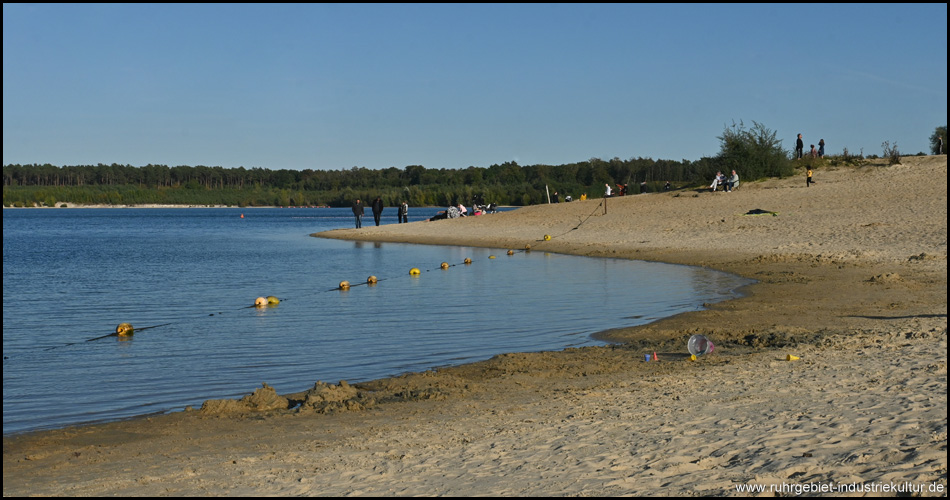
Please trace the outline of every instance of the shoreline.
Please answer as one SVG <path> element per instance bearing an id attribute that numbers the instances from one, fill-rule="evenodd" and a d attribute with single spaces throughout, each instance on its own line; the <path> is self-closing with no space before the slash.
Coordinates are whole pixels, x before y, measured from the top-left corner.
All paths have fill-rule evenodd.
<path id="1" fill-rule="evenodd" d="M 325 205 L 317 206 L 259 206 L 241 207 L 225 205 L 191 205 L 169 204 L 126 204 L 118 205 L 96 204 L 77 204 L 64 202 L 52 207 L 48 206 L 16 207 L 3 206 L 3 209 L 99 209 L 130 209 L 143 208 L 147 209 L 156 208 L 207 208 L 238 209 L 242 210 L 249 209 L 256 209 L 260 208 L 264 209 L 307 208 L 350 208 L 348 207 L 333 207 Z M 417 206 L 411 208 L 436 209 L 443 209 L 446 207 L 434 206 Z M 499 206 L 499 208 L 521 208 L 510 206 Z M 386 208 L 398 208 L 396 205 L 383 207 Z"/>
<path id="2" fill-rule="evenodd" d="M 551 352 L 505 354 L 485 361 L 345 387 L 331 384 L 310 396 L 350 391 L 331 405 L 309 412 L 189 412 L 4 438 L 4 495 L 152 495 L 710 495 L 737 494 L 729 487 L 749 481 L 762 484 L 897 481 L 946 486 L 946 212 L 946 157 L 904 157 L 905 164 L 816 171 L 816 185 L 806 188 L 801 178 L 745 183 L 732 193 L 688 192 L 631 196 L 598 200 L 535 206 L 481 217 L 327 231 L 313 236 L 355 240 L 491 247 L 655 261 L 713 268 L 756 280 L 742 297 L 641 326 L 603 332 L 603 337 L 619 344 Z M 686 361 L 685 339 L 697 332 L 716 341 L 716 352 L 693 362 Z M 354 393 L 393 395 L 361 406 Z M 658 352 L 660 363 L 643 363 L 643 352 Z M 752 209 L 775 211 L 777 216 L 744 216 Z"/>

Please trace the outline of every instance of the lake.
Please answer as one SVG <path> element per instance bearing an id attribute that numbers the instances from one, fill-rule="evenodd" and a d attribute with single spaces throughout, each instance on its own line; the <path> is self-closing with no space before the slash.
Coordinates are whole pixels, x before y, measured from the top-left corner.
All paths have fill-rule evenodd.
<path id="1" fill-rule="evenodd" d="M 346 208 L 92 208 L 88 209 L 3 209 L 3 433 L 7 434 L 181 410 L 209 399 L 238 398 L 267 383 L 283 394 L 309 389 L 317 381 L 350 383 L 486 359 L 501 353 L 551 350 L 604 344 L 590 335 L 608 329 L 642 324 L 738 296 L 736 290 L 750 282 L 735 275 L 686 266 L 519 251 L 509 257 L 504 249 L 356 242 L 310 237 L 311 233 L 354 226 L 352 213 Z M 435 214 L 436 208 L 411 208 L 410 223 L 419 223 Z M 129 339 L 110 336 L 123 321 L 137 328 Z M 279 297 L 276 307 L 253 307 L 256 297 Z M 382 224 L 396 223 L 396 208 L 385 209 Z M 343 279 L 355 284 L 348 291 L 337 289 Z M 374 287 L 364 283 L 371 274 L 380 280 Z M 422 271 L 418 277 L 408 273 L 414 266 Z"/>

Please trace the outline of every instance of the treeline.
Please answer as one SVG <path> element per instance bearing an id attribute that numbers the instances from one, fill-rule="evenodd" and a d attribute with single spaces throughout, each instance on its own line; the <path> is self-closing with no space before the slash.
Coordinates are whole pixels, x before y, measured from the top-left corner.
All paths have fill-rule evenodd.
<path id="1" fill-rule="evenodd" d="M 356 166 L 348 170 L 272 170 L 263 168 L 148 165 L 140 167 L 115 164 L 61 166 L 32 164 L 3 165 L 3 206 L 54 206 L 59 203 L 124 205 L 163 204 L 250 206 L 350 206 L 355 198 L 370 199 L 380 195 L 387 206 L 394 206 L 405 200 L 412 206 L 445 206 L 458 203 L 468 204 L 478 196 L 486 202 L 502 205 L 521 206 L 547 202 L 549 193 L 557 191 L 562 199 L 569 195 L 576 199 L 585 193 L 590 197 L 602 197 L 605 185 L 627 184 L 629 194 L 662 190 L 668 180 L 677 187 L 707 184 L 717 171 L 738 170 L 744 180 L 791 175 L 793 169 L 789 152 L 782 149 L 773 132 L 755 122 L 751 129 L 735 124 L 723 132 L 721 154 L 694 161 L 655 160 L 647 158 L 601 160 L 596 158 L 571 164 L 521 166 L 514 162 L 462 169 L 433 169 L 418 165 L 373 170 Z"/>

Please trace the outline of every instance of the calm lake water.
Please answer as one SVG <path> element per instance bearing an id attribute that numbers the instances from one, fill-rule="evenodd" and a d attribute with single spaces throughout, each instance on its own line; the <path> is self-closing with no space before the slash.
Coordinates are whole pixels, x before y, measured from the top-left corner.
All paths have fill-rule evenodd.
<path id="1" fill-rule="evenodd" d="M 317 382 L 356 382 L 485 359 L 500 353 L 550 350 L 603 344 L 590 336 L 597 331 L 645 323 L 738 296 L 735 290 L 749 282 L 736 276 L 692 267 L 611 259 L 596 259 L 535 252 L 506 255 L 507 250 L 384 243 L 361 243 L 310 237 L 310 233 L 354 226 L 350 209 L 312 208 L 259 208 L 129 209 L 3 209 L 3 433 L 7 434 L 198 407 L 205 399 L 238 398 L 267 383 L 281 394 L 305 390 Z M 132 339 L 105 338 L 121 323 L 129 322 L 138 330 Z M 276 307 L 254 308 L 254 299 L 274 295 L 282 300 Z M 438 209 L 411 209 L 410 221 L 422 223 Z M 383 224 L 396 223 L 394 207 L 383 214 Z M 358 285 L 345 292 L 336 289 L 343 279 Z M 363 284 L 371 274 L 381 280 L 374 287 Z M 423 271 L 419 277 L 408 275 L 413 266 Z M 442 261 L 453 265 L 447 271 L 438 268 Z"/>

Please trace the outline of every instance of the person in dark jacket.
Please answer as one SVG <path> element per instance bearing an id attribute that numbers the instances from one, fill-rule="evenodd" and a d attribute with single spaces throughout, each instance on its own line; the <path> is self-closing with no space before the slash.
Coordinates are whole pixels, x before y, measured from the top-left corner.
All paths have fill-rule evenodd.
<path id="1" fill-rule="evenodd" d="M 380 225 L 380 220 L 381 214 L 383 210 L 383 203 L 380 197 L 377 197 L 372 203 L 372 210 L 374 218 L 375 223 L 376 227 Z"/>
<path id="2" fill-rule="evenodd" d="M 354 214 L 356 221 L 356 228 L 361 228 L 361 220 L 364 213 L 364 207 L 360 199 L 357 199 L 352 206 L 352 210 Z"/>

